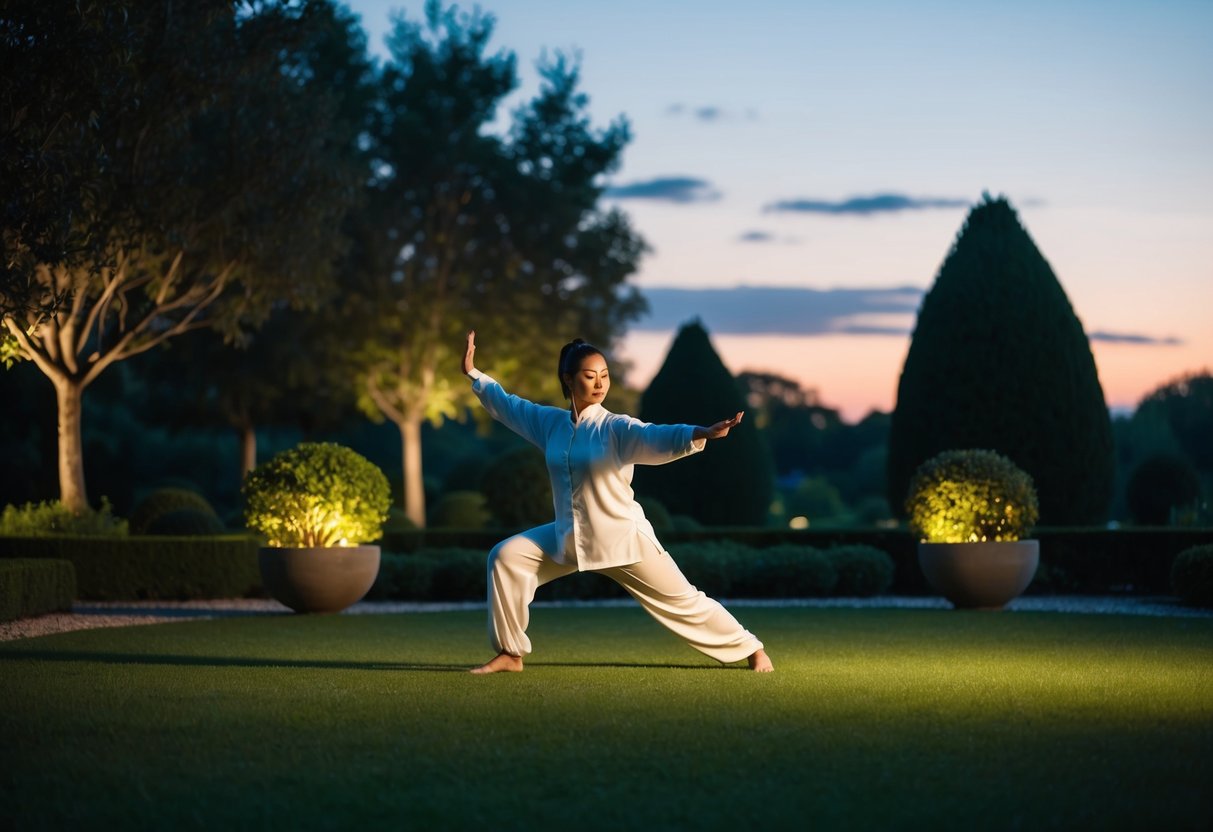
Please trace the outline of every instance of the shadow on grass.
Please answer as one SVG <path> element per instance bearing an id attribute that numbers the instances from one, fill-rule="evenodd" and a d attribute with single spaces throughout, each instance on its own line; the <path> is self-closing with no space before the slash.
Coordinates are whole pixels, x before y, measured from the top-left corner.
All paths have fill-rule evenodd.
<path id="1" fill-rule="evenodd" d="M 369 662 L 203 656 L 110 653 L 79 651 L 44 651 L 30 650 L 0 654 L 0 663 L 27 660 L 55 662 L 89 662 L 120 665 L 154 665 L 212 667 L 277 668 L 305 669 L 427 671 L 442 672 L 466 671 L 470 665 L 402 662 Z"/>
<path id="2" fill-rule="evenodd" d="M 120 665 L 207 667 L 275 668 L 339 670 L 426 672 L 468 672 L 474 665 L 460 663 L 396 662 L 370 662 L 205 656 L 112 653 L 79 651 L 18 650 L 0 654 L 0 663 L 29 660 L 64 663 L 71 662 L 87 662 Z M 664 663 L 618 662 L 550 662 L 529 662 L 527 667 L 627 669 L 713 670 L 749 670 L 743 665 L 699 665 Z"/>

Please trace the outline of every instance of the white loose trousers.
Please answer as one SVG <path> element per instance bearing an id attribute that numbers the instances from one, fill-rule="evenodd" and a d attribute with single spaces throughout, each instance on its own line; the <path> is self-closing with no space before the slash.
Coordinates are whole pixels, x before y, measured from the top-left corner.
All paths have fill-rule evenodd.
<path id="1" fill-rule="evenodd" d="M 614 580 L 625 588 L 652 617 L 695 649 L 723 663 L 739 662 L 763 647 L 762 643 L 748 631 L 720 604 L 695 588 L 682 573 L 669 554 L 649 542 L 648 550 L 641 561 L 627 565 L 594 570 Z M 552 523 L 529 530 L 502 541 L 490 553 L 488 561 L 488 592 L 490 640 L 494 650 L 521 657 L 532 653 L 531 643 L 526 633 L 529 622 L 529 606 L 538 587 L 577 570 L 576 563 L 559 563 L 551 556 L 558 551 L 556 524 Z"/>

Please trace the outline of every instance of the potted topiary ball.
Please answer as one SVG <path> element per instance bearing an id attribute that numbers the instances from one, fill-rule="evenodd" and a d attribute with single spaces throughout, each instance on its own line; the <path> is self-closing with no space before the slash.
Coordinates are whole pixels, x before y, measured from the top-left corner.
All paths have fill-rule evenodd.
<path id="1" fill-rule="evenodd" d="M 958 608 L 999 609 L 1023 592 L 1031 581 L 1039 564 L 1039 545 L 1037 540 L 1025 540 L 1038 517 L 1037 495 L 1031 477 L 1007 458 L 990 450 L 954 450 L 941 453 L 921 464 L 912 478 L 905 506 L 911 530 L 919 539 L 919 564 L 929 584 Z"/>
<path id="2" fill-rule="evenodd" d="M 324 613 L 338 612 L 361 599 L 374 583 L 380 564 L 379 546 L 363 544 L 379 539 L 390 501 L 389 483 L 379 468 L 349 448 L 330 443 L 305 443 L 277 455 L 251 471 L 242 487 L 247 527 L 264 535 L 268 545 L 259 550 L 259 562 L 264 586 L 271 596 L 297 612 Z"/>

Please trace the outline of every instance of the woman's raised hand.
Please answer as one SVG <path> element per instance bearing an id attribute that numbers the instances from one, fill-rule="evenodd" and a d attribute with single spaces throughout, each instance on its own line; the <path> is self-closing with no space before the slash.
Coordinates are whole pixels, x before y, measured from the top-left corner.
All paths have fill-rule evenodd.
<path id="1" fill-rule="evenodd" d="M 742 420 L 744 412 L 738 412 L 735 416 L 729 419 L 718 422 L 710 426 L 696 428 L 693 439 L 719 439 L 727 436 L 730 430 L 738 425 Z"/>
<path id="2" fill-rule="evenodd" d="M 467 335 L 466 351 L 462 361 L 462 371 L 466 376 L 474 369 L 475 335 L 475 330 L 470 330 Z"/>

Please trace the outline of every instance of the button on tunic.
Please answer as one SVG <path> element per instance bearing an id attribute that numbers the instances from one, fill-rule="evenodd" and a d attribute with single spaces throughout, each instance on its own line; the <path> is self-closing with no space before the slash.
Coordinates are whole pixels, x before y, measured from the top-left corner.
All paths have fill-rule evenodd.
<path id="1" fill-rule="evenodd" d="M 472 370 L 473 390 L 489 414 L 544 452 L 552 487 L 557 538 L 561 550 L 552 556 L 558 563 L 573 564 L 580 570 L 595 570 L 638 563 L 651 545 L 661 549 L 652 526 L 637 503 L 631 485 L 635 464 L 664 464 L 703 450 L 707 440 L 693 440 L 694 425 L 656 425 L 625 415 L 611 413 L 597 403 L 585 407 L 575 423 L 568 409 L 539 405 L 506 392 L 496 380 L 477 370 Z"/>

